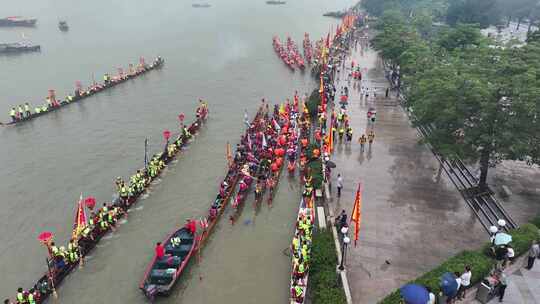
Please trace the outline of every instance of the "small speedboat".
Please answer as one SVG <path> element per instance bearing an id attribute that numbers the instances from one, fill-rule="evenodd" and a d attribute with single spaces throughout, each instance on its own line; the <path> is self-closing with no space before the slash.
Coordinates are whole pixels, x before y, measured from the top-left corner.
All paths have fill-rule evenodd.
<path id="1" fill-rule="evenodd" d="M 207 8 L 211 7 L 211 5 L 207 3 L 196 3 L 192 4 L 192 7 L 197 8 Z"/>
<path id="2" fill-rule="evenodd" d="M 139 287 L 148 298 L 152 300 L 158 295 L 168 295 L 175 283 L 181 275 L 198 245 L 198 237 L 190 232 L 185 226 L 175 231 L 168 236 L 163 243 L 165 250 L 165 256 L 158 260 L 155 255 L 148 266 Z"/>
<path id="3" fill-rule="evenodd" d="M 68 31 L 69 29 L 69 27 L 66 21 L 60 21 L 58 25 L 59 29 L 62 31 Z"/>

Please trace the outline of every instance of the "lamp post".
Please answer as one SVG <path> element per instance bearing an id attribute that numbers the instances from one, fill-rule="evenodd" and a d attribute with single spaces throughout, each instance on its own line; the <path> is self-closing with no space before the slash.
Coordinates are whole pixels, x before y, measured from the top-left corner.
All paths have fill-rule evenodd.
<path id="1" fill-rule="evenodd" d="M 340 271 L 344 270 L 344 261 L 346 253 L 345 253 L 347 246 L 350 241 L 350 240 L 347 235 L 348 231 L 348 226 L 344 226 L 341 228 L 342 238 L 342 251 L 341 262 L 339 268 Z"/>
<path id="2" fill-rule="evenodd" d="M 347 246 L 350 242 L 350 238 L 348 236 L 344 236 L 343 240 L 342 251 L 342 256 L 341 263 L 339 267 L 339 270 L 343 271 L 344 269 L 344 263 L 346 255 Z"/>
<path id="3" fill-rule="evenodd" d="M 499 231 L 503 231 L 504 230 L 506 225 L 506 221 L 504 219 L 500 219 L 497 221 L 497 225 L 500 227 L 498 227 Z"/>

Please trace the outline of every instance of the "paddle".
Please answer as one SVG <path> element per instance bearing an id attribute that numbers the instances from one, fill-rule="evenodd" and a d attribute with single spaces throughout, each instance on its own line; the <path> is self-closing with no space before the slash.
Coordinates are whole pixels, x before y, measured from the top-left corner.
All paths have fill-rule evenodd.
<path id="1" fill-rule="evenodd" d="M 53 297 L 54 295 L 55 299 L 58 299 L 58 295 L 56 290 L 55 287 L 54 283 L 54 279 L 50 266 L 49 260 L 50 259 L 46 258 L 47 267 L 52 290 L 53 294 Z"/>

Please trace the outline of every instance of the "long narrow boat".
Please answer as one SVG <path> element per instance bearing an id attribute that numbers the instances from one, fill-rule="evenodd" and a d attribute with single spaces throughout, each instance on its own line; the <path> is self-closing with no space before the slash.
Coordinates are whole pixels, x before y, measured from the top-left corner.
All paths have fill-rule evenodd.
<path id="1" fill-rule="evenodd" d="M 298 250 L 296 253 L 293 246 L 291 247 L 292 255 L 290 289 L 291 296 L 290 299 L 290 304 L 301 304 L 305 303 L 309 274 L 309 260 L 302 262 L 305 264 L 305 268 L 302 274 L 299 274 L 295 259 L 301 258 L 302 254 Z M 314 219 L 314 195 L 306 197 L 304 195 L 301 200 L 296 221 L 294 237 L 301 240 L 303 232 L 300 231 L 299 227 L 302 222 L 309 218 L 312 223 Z M 307 245 L 307 254 L 311 255 L 311 246 Z M 311 224 L 309 229 L 312 231 L 313 224 Z M 302 247 L 302 241 L 300 241 L 300 247 Z M 297 289 L 302 290 L 298 293 Z"/>
<path id="2" fill-rule="evenodd" d="M 199 244 L 199 250 L 203 247 L 224 211 L 228 203 L 235 192 L 236 187 L 241 176 L 240 170 L 245 162 L 241 160 L 234 160 L 228 170 L 228 172 L 224 180 L 220 186 L 220 190 L 210 208 L 208 214 L 204 219 L 208 224 L 201 234 L 201 240 Z M 261 105 L 251 123 L 253 123 L 263 116 L 264 104 Z M 244 133 L 247 134 L 248 130 Z"/>
<path id="3" fill-rule="evenodd" d="M 305 67 L 304 61 L 300 53 L 296 44 L 292 39 L 291 36 L 287 37 L 287 50 L 289 54 L 289 57 L 293 59 L 296 64 L 300 69 L 304 69 Z"/>
<path id="4" fill-rule="evenodd" d="M 311 64 L 312 60 L 312 53 L 313 55 L 312 45 L 310 41 L 309 34 L 305 32 L 303 44 L 304 56 L 305 59 L 307 64 Z"/>
<path id="5" fill-rule="evenodd" d="M 253 143 L 258 133 L 266 130 L 268 123 L 268 116 L 264 115 L 263 117 L 259 116 L 258 118 L 254 119 L 242 140 L 247 143 L 247 150 L 246 161 L 240 172 L 242 175 L 237 191 L 232 203 L 233 208 L 232 213 L 229 217 L 231 224 L 234 224 L 235 220 L 239 217 L 243 209 L 243 207 L 255 178 L 259 175 L 261 166 L 260 165 L 260 160 L 263 153 L 265 153 L 264 148 L 256 143 Z"/>
<path id="6" fill-rule="evenodd" d="M 165 249 L 165 256 L 159 260 L 155 254 L 146 270 L 142 281 L 140 282 L 139 287 L 148 298 L 152 300 L 158 295 L 168 295 L 170 291 L 182 273 L 196 249 L 199 241 L 199 237 L 188 229 L 184 227 L 172 232 L 162 243 Z"/>
<path id="7" fill-rule="evenodd" d="M 285 48 L 281 43 L 278 37 L 274 35 L 272 44 L 276 53 L 282 60 L 290 69 L 294 70 L 294 61 L 291 57 L 290 59 L 289 53 L 285 50 Z"/>
<path id="8" fill-rule="evenodd" d="M 295 102 L 288 114 L 287 129 L 292 128 L 292 132 L 286 131 L 282 128 L 281 136 L 286 136 L 287 140 L 286 141 L 287 145 L 292 144 L 296 147 L 299 138 L 297 117 L 298 113 L 298 106 L 296 102 Z M 275 162 L 278 167 L 270 176 L 270 185 L 271 185 L 269 193 L 267 200 L 267 204 L 270 206 L 272 205 L 273 199 L 279 183 L 282 170 L 284 166 L 285 161 L 277 162 L 275 158 L 272 162 Z M 287 147 L 283 145 L 282 149 Z"/>
<path id="9" fill-rule="evenodd" d="M 239 170 L 243 164 L 243 160 L 235 160 L 229 167 L 226 175 L 220 185 L 220 188 L 215 200 L 210 207 L 207 216 L 200 223 L 203 229 L 202 233 L 196 236 L 190 235 L 186 236 L 189 242 L 180 241 L 180 245 L 185 244 L 186 246 L 176 249 L 171 244 L 172 237 L 170 236 L 164 241 L 166 253 L 170 253 L 174 256 L 180 251 L 181 264 L 176 263 L 172 269 L 158 264 L 155 255 L 147 268 L 139 287 L 148 298 L 152 300 L 156 295 L 167 295 L 178 279 L 195 252 L 200 252 L 224 211 L 227 204 L 233 194 L 240 175 Z M 262 106 L 255 116 L 254 121 L 259 118 L 262 112 Z M 180 229 L 176 233 L 187 234 Z M 193 245 L 189 247 L 189 254 L 187 245 Z"/>
<path id="10" fill-rule="evenodd" d="M 55 262 L 51 259 L 47 258 L 47 270 L 36 282 L 33 287 L 36 291 L 36 303 L 43 303 L 55 290 L 63 281 L 65 277 L 78 267 L 81 258 L 72 263 L 68 263 L 63 267 L 59 268 Z M 96 224 L 91 230 L 88 237 L 79 239 L 79 255 L 84 259 L 97 245 L 102 238 L 114 229 L 111 225 L 104 229 L 100 229 Z M 130 208 L 137 202 L 139 197 L 146 193 L 150 184 L 153 180 L 157 179 L 163 170 L 161 170 L 154 178 L 150 179 L 145 188 L 141 191 L 130 196 L 127 203 L 122 202 L 118 199 L 108 206 L 108 208 L 117 208 L 118 212 L 115 216 L 115 222 L 125 216 Z M 189 140 L 184 134 L 180 134 L 174 142 L 178 145 L 177 153 L 170 157 L 164 153 L 158 154 L 165 165 L 171 162 L 180 152 L 182 147 L 184 147 L 188 144 Z M 200 127 L 207 118 L 208 114 L 208 109 L 199 107 L 197 111 L 198 115 L 197 119 L 187 128 L 192 135 L 196 134 L 199 131 Z M 97 224 L 97 215 L 93 219 Z"/>
<path id="11" fill-rule="evenodd" d="M 95 94 L 99 93 L 116 86 L 130 79 L 133 79 L 152 70 L 162 67 L 165 61 L 159 56 L 153 63 L 148 65 L 142 60 L 138 68 L 130 73 L 125 74 L 122 72 L 117 76 L 106 82 L 95 84 L 86 89 L 78 88 L 75 91 L 73 96 L 68 96 L 65 100 L 52 102 L 51 105 L 43 106 L 39 106 L 40 112 L 35 112 L 27 116 L 19 117 L 12 121 L 7 123 L 0 122 L 0 125 L 8 126 L 17 125 L 58 110 L 63 107 L 84 99 Z M 21 113 L 17 113 L 17 115 L 24 115 Z M 50 98 L 55 96 L 49 96 L 48 98 Z"/>

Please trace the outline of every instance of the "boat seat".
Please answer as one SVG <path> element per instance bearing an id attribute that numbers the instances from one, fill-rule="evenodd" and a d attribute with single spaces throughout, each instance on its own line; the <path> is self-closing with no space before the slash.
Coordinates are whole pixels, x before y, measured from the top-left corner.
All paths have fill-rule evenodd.
<path id="1" fill-rule="evenodd" d="M 165 252 L 174 256 L 179 257 L 183 260 L 187 255 L 191 249 L 192 245 L 191 244 L 189 245 L 182 245 L 174 247 L 169 245 L 165 247 Z"/>
<path id="2" fill-rule="evenodd" d="M 184 233 L 179 236 L 181 240 L 181 244 L 189 244 L 193 243 L 194 237 L 193 235 L 188 233 Z"/>
<path id="3" fill-rule="evenodd" d="M 170 269 L 153 269 L 150 274 L 150 282 L 151 284 L 162 285 L 167 285 L 172 282 L 173 279 L 176 272 L 177 271 L 173 268 L 168 268 Z"/>
<path id="4" fill-rule="evenodd" d="M 182 263 L 182 259 L 180 257 L 176 256 L 165 256 L 165 257 L 157 261 L 154 267 L 156 269 L 162 269 L 173 268 L 177 269 L 180 265 Z"/>

